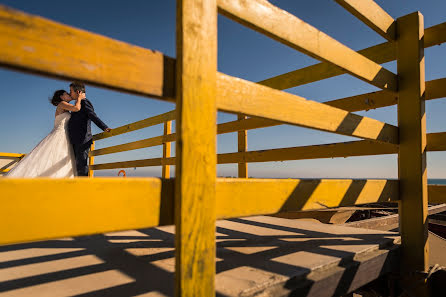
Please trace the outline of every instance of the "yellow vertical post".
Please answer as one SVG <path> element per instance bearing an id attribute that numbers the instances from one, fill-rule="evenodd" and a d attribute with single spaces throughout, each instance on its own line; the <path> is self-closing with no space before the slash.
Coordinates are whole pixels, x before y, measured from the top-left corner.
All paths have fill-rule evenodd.
<path id="1" fill-rule="evenodd" d="M 408 276 L 415 271 L 427 271 L 429 263 L 428 256 L 427 193 L 426 146 L 425 90 L 424 30 L 424 23 L 422 14 L 417 12 L 402 17 L 397 20 L 398 39 L 397 44 L 397 53 L 399 97 L 398 103 L 399 149 L 398 161 L 400 186 L 400 203 L 399 207 L 400 215 L 400 229 L 402 241 L 402 254 L 401 265 L 403 276 Z M 415 296 L 427 296 L 427 287 L 423 284 L 416 289 L 412 289 Z M 416 282 L 412 277 L 402 282 L 404 286 L 413 286 Z"/>
<path id="2" fill-rule="evenodd" d="M 246 152 L 247 150 L 247 130 L 240 130 L 242 131 L 238 131 L 238 152 Z M 248 164 L 245 162 L 242 162 L 238 163 L 238 177 L 241 178 L 247 178 L 248 176 Z M 238 120 L 248 119 L 247 118 L 247 117 L 243 115 L 238 114 Z"/>
<path id="3" fill-rule="evenodd" d="M 93 151 L 95 146 L 95 142 L 93 141 L 90 148 L 89 159 L 89 166 L 88 177 L 90 177 L 90 178 L 94 177 L 94 171 L 91 169 L 91 165 L 95 164 L 94 163 L 94 156 L 92 156 L 91 152 Z"/>
<path id="4" fill-rule="evenodd" d="M 165 159 L 171 157 L 171 142 L 166 142 L 168 143 L 163 143 L 163 159 Z M 170 178 L 170 165 L 167 165 L 163 164 L 162 167 L 162 178 L 166 179 Z M 164 136 L 171 134 L 172 129 L 172 121 L 168 121 L 164 122 Z"/>
<path id="5" fill-rule="evenodd" d="M 176 268 L 175 273 L 175 288 L 176 296 L 215 296 L 215 230 L 216 162 L 216 82 L 217 60 L 217 11 L 216 0 L 177 0 L 177 51 L 176 128 L 177 138 L 176 142 L 175 215 L 176 234 L 175 241 Z"/>

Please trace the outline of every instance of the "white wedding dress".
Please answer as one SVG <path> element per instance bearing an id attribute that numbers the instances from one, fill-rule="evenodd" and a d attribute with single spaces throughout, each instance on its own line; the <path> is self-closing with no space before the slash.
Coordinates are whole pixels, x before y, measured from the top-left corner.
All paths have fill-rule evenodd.
<path id="1" fill-rule="evenodd" d="M 63 178 L 72 178 L 77 175 L 76 172 L 76 163 L 72 147 L 69 139 L 67 126 L 71 115 L 69 112 L 65 112 L 56 116 L 53 130 L 28 154 L 11 169 L 5 177 L 24 178 L 40 177 Z"/>

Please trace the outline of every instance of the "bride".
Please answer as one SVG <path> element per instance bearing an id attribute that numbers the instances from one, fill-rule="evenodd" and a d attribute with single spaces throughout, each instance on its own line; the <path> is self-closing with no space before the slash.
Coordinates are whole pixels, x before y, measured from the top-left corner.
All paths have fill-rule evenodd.
<path id="1" fill-rule="evenodd" d="M 62 90 L 58 90 L 54 94 L 50 102 L 56 106 L 54 128 L 39 144 L 16 165 L 8 173 L 5 177 L 29 178 L 34 177 L 71 178 L 77 175 L 75 159 L 72 146 L 69 140 L 67 126 L 71 116 L 70 112 L 76 112 L 80 110 L 81 106 L 81 101 L 85 99 L 79 96 L 74 106 L 69 103 L 72 99 L 66 91 Z"/>

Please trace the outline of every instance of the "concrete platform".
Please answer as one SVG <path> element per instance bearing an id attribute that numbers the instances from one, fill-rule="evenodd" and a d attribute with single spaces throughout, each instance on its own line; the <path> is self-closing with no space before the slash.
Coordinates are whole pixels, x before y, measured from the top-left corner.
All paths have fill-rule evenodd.
<path id="1" fill-rule="evenodd" d="M 287 296 L 292 292 L 294 296 L 330 296 L 348 293 L 396 267 L 399 238 L 396 233 L 330 225 L 309 221 L 260 216 L 222 221 L 217 222 L 217 265 L 216 285 L 217 296 Z M 98 235 L 7 246 L 0 247 L 0 296 L 173 296 L 174 255 L 173 226 Z"/>

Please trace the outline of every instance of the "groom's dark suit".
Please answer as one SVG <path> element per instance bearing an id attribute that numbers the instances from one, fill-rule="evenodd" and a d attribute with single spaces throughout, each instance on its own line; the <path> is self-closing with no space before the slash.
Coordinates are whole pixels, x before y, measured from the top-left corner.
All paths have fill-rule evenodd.
<path id="1" fill-rule="evenodd" d="M 71 113 L 71 117 L 68 126 L 69 137 L 74 151 L 76 162 L 78 176 L 88 176 L 88 165 L 87 163 L 89 150 L 92 143 L 91 124 L 92 120 L 100 129 L 104 130 L 108 128 L 108 126 L 100 120 L 94 111 L 92 103 L 87 99 L 81 101 L 81 107 L 80 111 Z"/>

